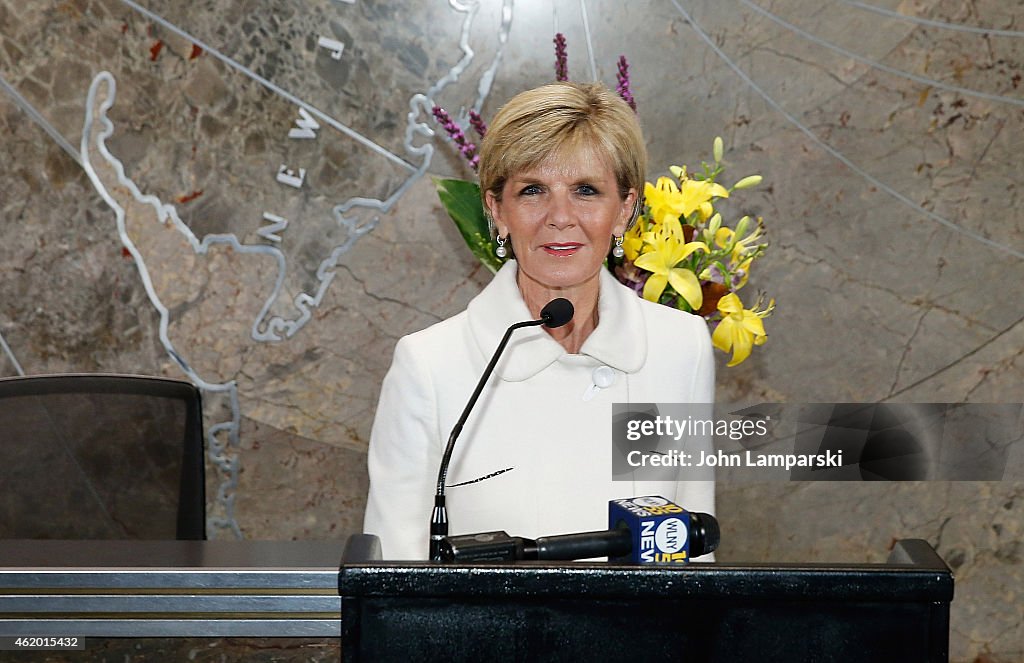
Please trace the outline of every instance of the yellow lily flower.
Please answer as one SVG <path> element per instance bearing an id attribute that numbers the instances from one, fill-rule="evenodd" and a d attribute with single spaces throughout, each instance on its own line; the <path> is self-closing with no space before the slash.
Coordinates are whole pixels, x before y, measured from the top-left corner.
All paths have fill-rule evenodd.
<path id="1" fill-rule="evenodd" d="M 624 235 L 623 246 L 625 259 L 633 263 L 640 254 L 643 247 L 643 236 L 653 224 L 646 216 L 641 216 L 633 226 Z"/>
<path id="2" fill-rule="evenodd" d="M 645 183 L 645 199 L 651 210 L 651 217 L 658 223 L 670 216 L 677 219 L 689 217 L 693 212 L 698 211 L 702 221 L 706 221 L 714 212 L 711 200 L 716 197 L 725 198 L 729 196 L 728 190 L 714 182 L 689 179 L 684 168 L 674 166 L 670 169 L 680 180 L 679 186 L 671 178 L 659 177 L 656 185 Z"/>
<path id="3" fill-rule="evenodd" d="M 727 365 L 731 367 L 741 363 L 750 355 L 753 345 L 762 345 L 767 338 L 761 317 L 767 312 L 744 309 L 742 302 L 735 293 L 730 293 L 719 299 L 718 308 L 723 316 L 712 336 L 713 345 L 724 352 L 733 352 L 732 358 Z"/>
<path id="4" fill-rule="evenodd" d="M 749 279 L 750 267 L 752 263 L 752 258 L 748 258 L 739 264 L 733 271 L 733 277 L 732 286 L 733 290 L 738 290 L 744 286 L 745 286 Z"/>
<path id="5" fill-rule="evenodd" d="M 733 263 L 741 263 L 746 259 L 748 252 L 757 248 L 756 243 L 763 235 L 763 227 L 759 221 L 753 233 L 746 234 L 749 216 L 740 221 L 736 232 L 726 227 L 719 228 L 714 235 L 714 243 L 717 247 L 730 250 L 730 258 Z M 741 236 L 741 231 L 746 236 Z"/>
<path id="6" fill-rule="evenodd" d="M 702 221 L 706 221 L 714 212 L 711 200 L 715 197 L 726 198 L 729 194 L 727 189 L 715 182 L 686 179 L 680 182 L 680 192 L 683 201 L 684 215 L 688 217 L 693 211 L 698 211 Z"/>
<path id="7" fill-rule="evenodd" d="M 678 187 L 672 179 L 667 177 L 659 177 L 656 185 L 646 182 L 644 191 L 645 201 L 650 209 L 649 216 L 656 223 L 663 223 L 665 219 L 670 218 L 678 219 L 684 212 L 683 200 Z"/>
<path id="8" fill-rule="evenodd" d="M 643 240 L 651 246 L 651 250 L 638 257 L 634 262 L 635 266 L 652 273 L 644 285 L 643 298 L 656 303 L 669 283 L 694 311 L 699 309 L 702 303 L 703 295 L 698 279 L 691 270 L 676 266 L 696 250 L 708 251 L 707 245 L 702 242 L 685 242 L 684 234 L 678 218 L 667 216 L 655 231 L 644 233 Z"/>

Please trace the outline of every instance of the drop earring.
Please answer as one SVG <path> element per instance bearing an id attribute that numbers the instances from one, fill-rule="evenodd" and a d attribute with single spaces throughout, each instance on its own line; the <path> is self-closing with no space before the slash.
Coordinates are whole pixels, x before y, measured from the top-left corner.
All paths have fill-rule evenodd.
<path id="1" fill-rule="evenodd" d="M 623 234 L 618 236 L 613 236 L 614 241 L 615 245 L 611 253 L 616 258 L 622 258 L 625 253 L 623 246 L 624 238 Z"/>
<path id="2" fill-rule="evenodd" d="M 506 258 L 508 254 L 508 250 L 505 246 L 506 240 L 507 239 L 500 236 L 496 236 L 497 246 L 495 249 L 495 254 L 498 258 L 502 259 Z"/>

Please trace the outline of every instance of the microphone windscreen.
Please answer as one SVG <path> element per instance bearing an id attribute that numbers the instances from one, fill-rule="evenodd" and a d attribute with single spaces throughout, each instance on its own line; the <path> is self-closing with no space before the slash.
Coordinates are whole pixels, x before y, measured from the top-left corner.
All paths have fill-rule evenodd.
<path id="1" fill-rule="evenodd" d="M 692 537 L 691 551 L 700 550 L 704 552 L 693 552 L 694 556 L 715 551 L 720 543 L 720 528 L 717 519 L 709 514 L 698 512 L 690 512 Z"/>
<path id="2" fill-rule="evenodd" d="M 544 325 L 549 328 L 555 328 L 560 327 L 568 323 L 572 318 L 574 314 L 574 308 L 571 302 L 564 298 L 557 298 L 552 300 L 544 306 L 540 313 L 540 318 L 544 321 Z"/>

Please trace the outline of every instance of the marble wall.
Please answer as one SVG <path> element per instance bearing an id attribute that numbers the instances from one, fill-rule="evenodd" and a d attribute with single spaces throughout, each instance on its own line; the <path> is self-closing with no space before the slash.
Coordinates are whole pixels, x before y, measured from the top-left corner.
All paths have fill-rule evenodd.
<path id="1" fill-rule="evenodd" d="M 430 176 L 470 176 L 447 142 L 429 132 L 428 97 L 455 113 L 479 106 L 487 118 L 513 93 L 553 79 L 551 36 L 558 30 L 568 35 L 570 78 L 613 83 L 618 54 L 629 57 L 639 113 L 649 140 L 652 178 L 672 164 L 707 160 L 714 135 L 724 137 L 729 178 L 759 171 L 766 182 L 731 203 L 730 213 L 763 215 L 773 245 L 751 279 L 777 299 L 767 344 L 737 368 L 719 367 L 719 401 L 1023 402 L 1024 394 L 1024 225 L 1020 155 L 1024 147 L 1024 4 L 999 0 L 727 0 L 413 2 L 409 0 L 144 0 L 0 0 L 0 338 L 0 375 L 70 371 L 156 374 L 190 379 L 204 387 L 214 461 L 210 467 L 212 535 L 257 538 L 340 538 L 360 528 L 366 488 L 365 450 L 379 385 L 397 337 L 460 311 L 490 276 L 471 257 L 436 199 Z M 1024 661 L 1024 483 L 994 482 L 729 484 L 717 487 L 725 560 L 882 561 L 896 538 L 927 538 L 957 572 L 950 647 L 953 661 Z"/>

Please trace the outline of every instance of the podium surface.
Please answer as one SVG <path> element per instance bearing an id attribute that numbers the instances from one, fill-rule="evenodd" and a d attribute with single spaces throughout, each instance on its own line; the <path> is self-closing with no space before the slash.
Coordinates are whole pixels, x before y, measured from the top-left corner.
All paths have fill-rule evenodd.
<path id="1" fill-rule="evenodd" d="M 276 637 L 337 638 L 340 632 L 340 600 L 337 593 L 338 565 L 344 545 L 342 541 L 99 541 L 5 540 L 0 545 L 0 636 L 161 637 Z"/>
<path id="2" fill-rule="evenodd" d="M 887 564 L 824 565 L 820 564 L 752 565 L 620 566 L 597 563 L 486 565 L 452 566 L 345 559 L 339 581 L 342 604 L 342 649 L 345 661 L 479 661 L 495 657 L 515 661 L 947 661 L 950 604 L 954 580 L 948 567 L 924 540 L 898 541 Z"/>

